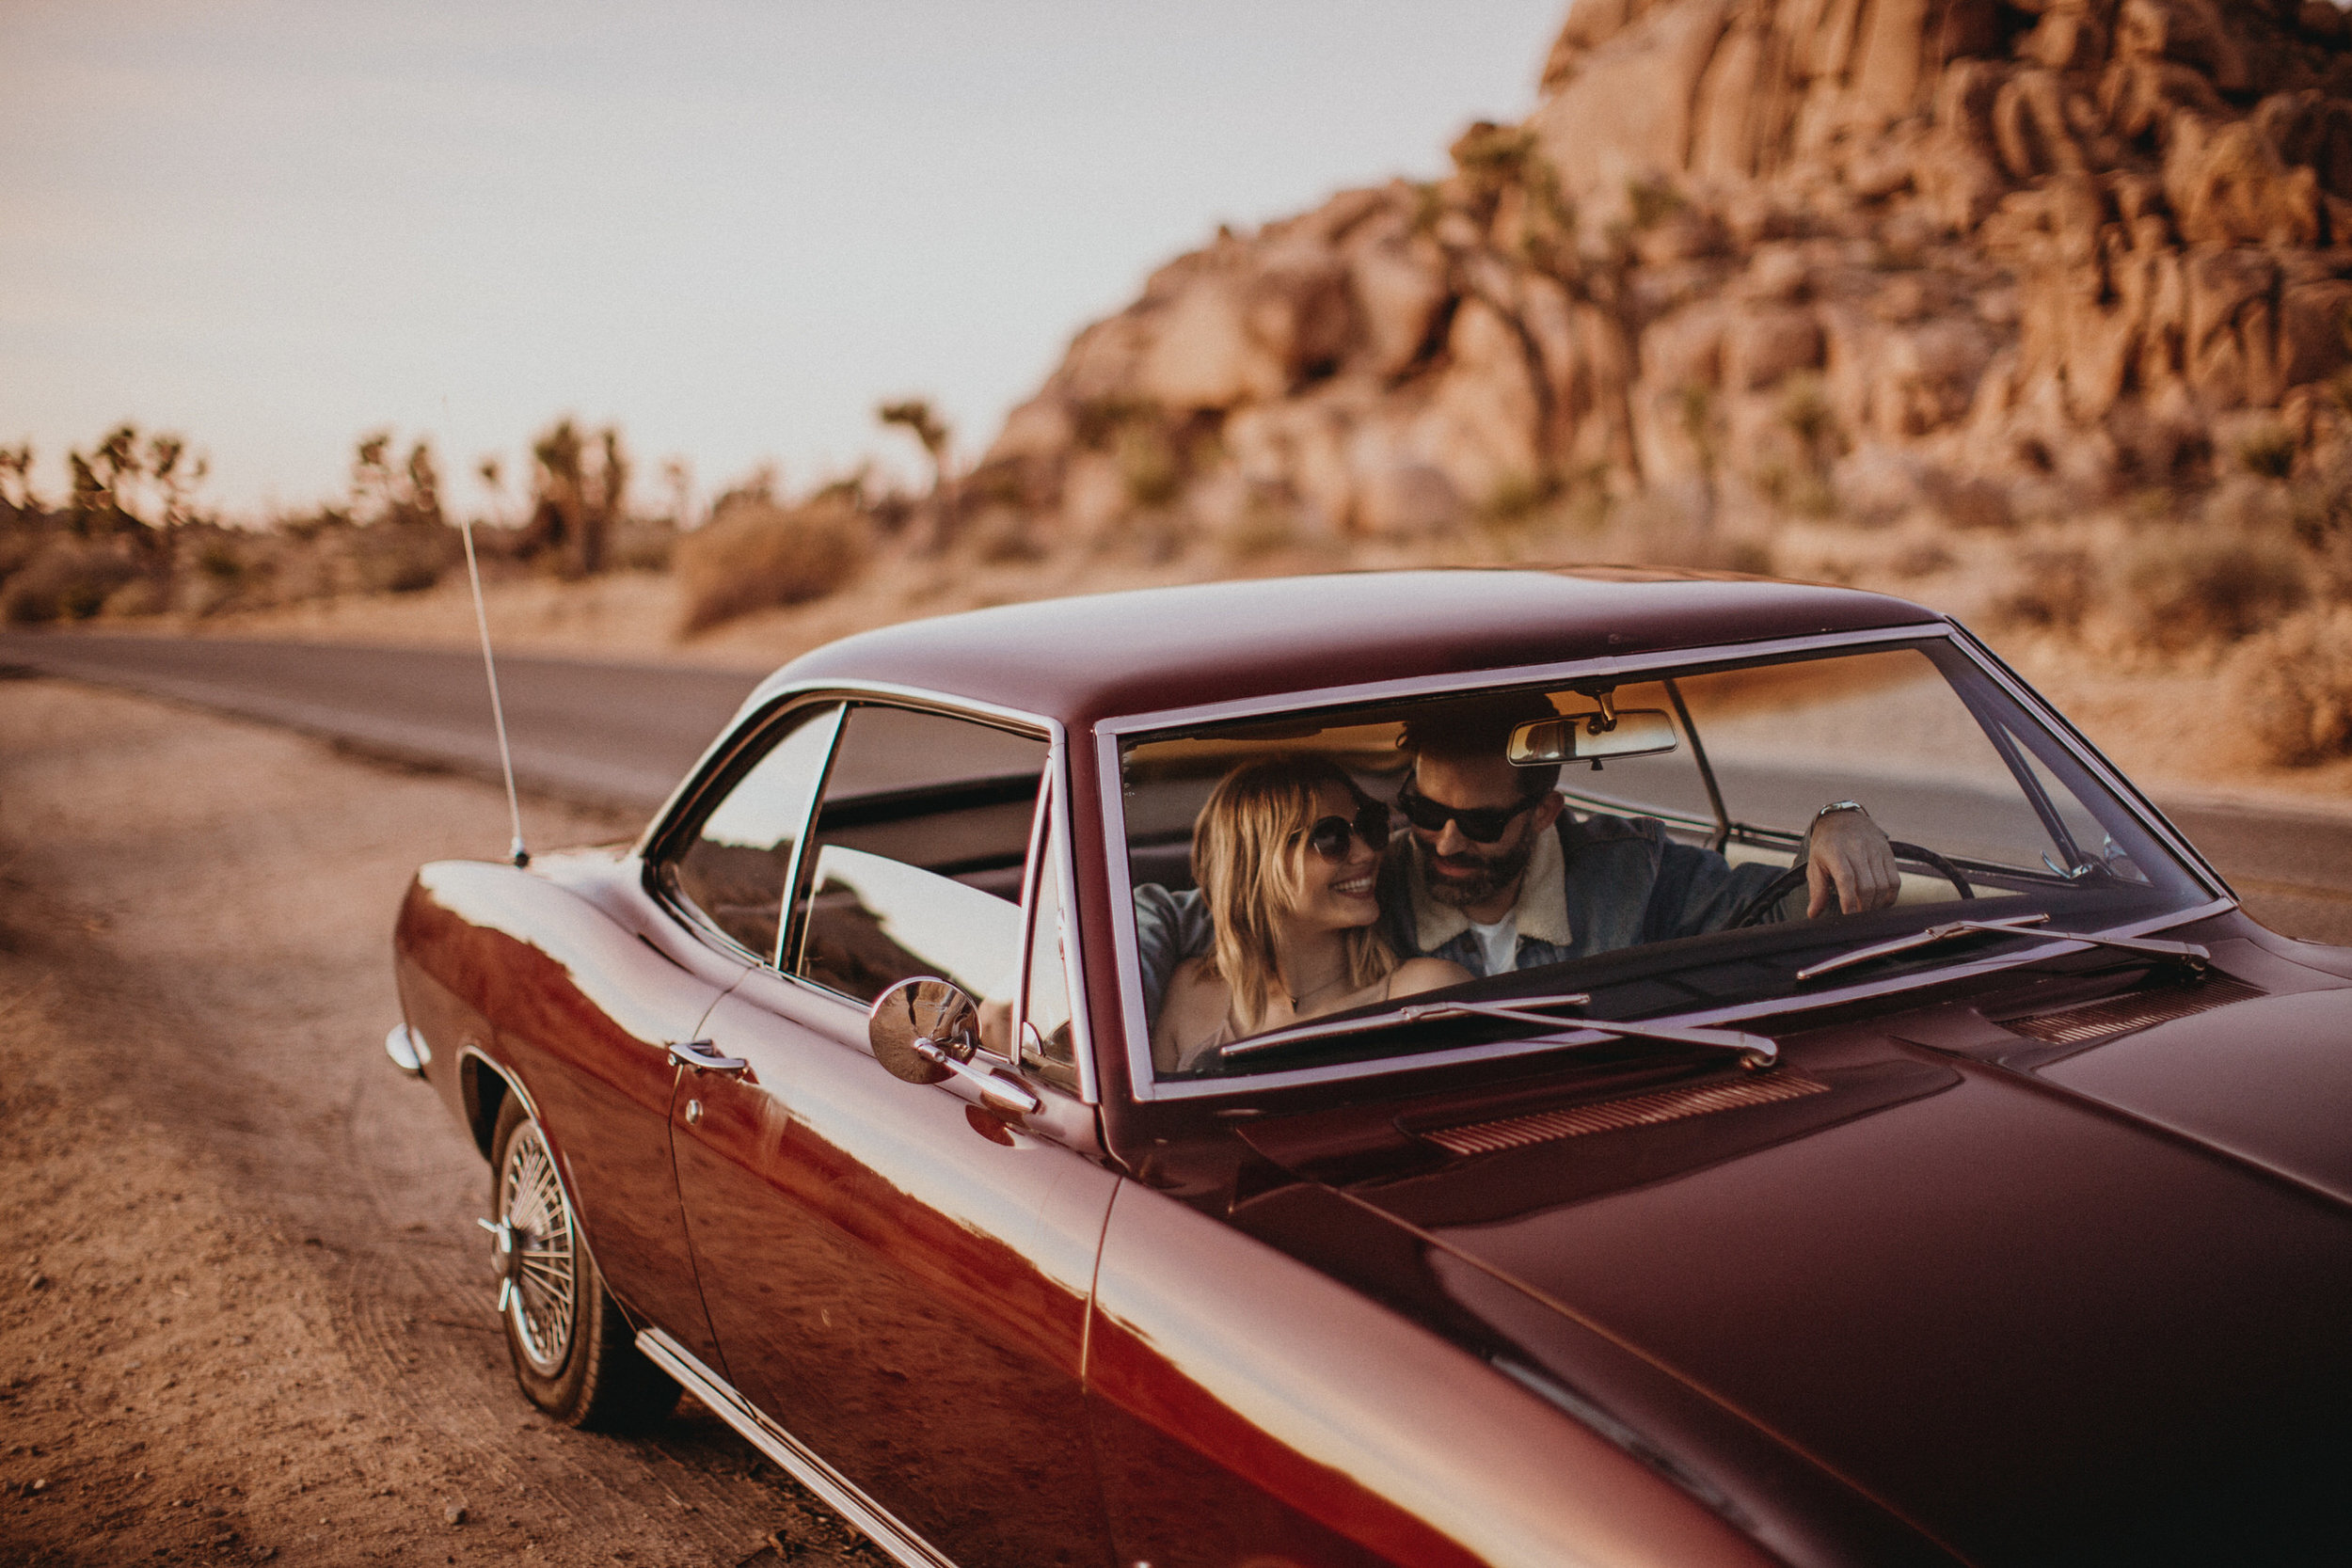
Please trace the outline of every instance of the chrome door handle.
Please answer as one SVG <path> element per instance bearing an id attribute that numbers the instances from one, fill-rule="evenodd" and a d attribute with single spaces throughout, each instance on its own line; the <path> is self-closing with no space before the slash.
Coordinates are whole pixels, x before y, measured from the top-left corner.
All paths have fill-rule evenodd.
<path id="1" fill-rule="evenodd" d="M 667 1046 L 667 1057 L 674 1064 L 691 1069 L 697 1072 L 714 1071 L 730 1075 L 739 1075 L 747 1069 L 750 1064 L 746 1059 L 723 1055 L 714 1051 L 710 1040 L 670 1041 Z"/>

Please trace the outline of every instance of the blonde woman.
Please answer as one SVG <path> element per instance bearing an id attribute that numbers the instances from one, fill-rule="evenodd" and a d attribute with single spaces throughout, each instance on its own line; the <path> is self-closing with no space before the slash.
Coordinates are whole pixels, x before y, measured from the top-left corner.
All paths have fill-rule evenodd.
<path id="1" fill-rule="evenodd" d="M 1163 1073 L 1191 1070 L 1223 1043 L 1306 1019 L 1468 980 L 1470 972 L 1448 960 L 1417 958 L 1402 963 L 1375 928 L 1380 913 L 1375 889 L 1389 832 L 1387 808 L 1372 800 L 1334 762 L 1311 754 L 1283 754 L 1247 763 L 1219 782 L 1196 822 L 1191 860 L 1215 931 L 1213 950 L 1177 966 L 1153 1032 L 1154 1063 Z"/>

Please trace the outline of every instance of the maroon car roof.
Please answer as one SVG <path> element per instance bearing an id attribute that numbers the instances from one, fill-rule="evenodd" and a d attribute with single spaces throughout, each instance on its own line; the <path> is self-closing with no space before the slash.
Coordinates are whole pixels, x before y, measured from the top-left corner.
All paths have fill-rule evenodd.
<path id="1" fill-rule="evenodd" d="M 1898 598 L 1853 590 L 1647 569 L 1589 567 L 1555 570 L 1462 569 L 1347 574 L 1188 585 L 1041 601 L 921 620 L 859 634 L 815 650 L 776 672 L 760 690 L 805 683 L 888 681 L 1057 718 L 1076 728 L 1108 717 L 1326 687 L 1856 629 L 1934 623 L 1934 613 Z"/>

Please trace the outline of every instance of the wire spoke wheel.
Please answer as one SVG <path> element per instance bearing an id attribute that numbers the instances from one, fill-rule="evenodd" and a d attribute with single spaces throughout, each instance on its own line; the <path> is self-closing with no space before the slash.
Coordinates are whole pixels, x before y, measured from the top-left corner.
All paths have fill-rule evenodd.
<path id="1" fill-rule="evenodd" d="M 580 1222 L 542 1127 L 518 1096 L 509 1095 L 501 1105 L 491 1140 L 490 1216 L 479 1222 L 492 1233 L 499 1277 L 497 1308 L 519 1387 L 538 1409 L 567 1425 L 604 1431 L 647 1431 L 658 1425 L 675 1405 L 679 1386 L 635 1346 L 635 1331 L 611 1295 L 582 1234 Z"/>
<path id="2" fill-rule="evenodd" d="M 552 1375 L 562 1369 L 571 1346 L 580 1280 L 576 1264 L 576 1227 L 549 1153 L 535 1123 L 527 1123 L 511 1138 L 501 1172 L 498 1212 L 512 1229 L 513 1253 L 503 1262 L 501 1303 L 522 1354 L 542 1375 Z"/>

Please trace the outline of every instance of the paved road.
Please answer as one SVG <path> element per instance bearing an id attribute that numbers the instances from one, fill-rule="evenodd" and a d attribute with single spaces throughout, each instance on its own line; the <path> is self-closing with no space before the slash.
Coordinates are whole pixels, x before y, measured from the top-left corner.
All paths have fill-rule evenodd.
<path id="1" fill-rule="evenodd" d="M 95 635 L 0 633 L 0 664 L 113 685 L 292 726 L 371 750 L 496 777 L 498 760 L 480 660 L 470 653 L 391 650 L 297 642 Z M 755 684 L 742 673 L 507 655 L 499 664 L 517 772 L 526 785 L 632 809 L 659 803 Z M 2352 816 L 2173 800 L 2159 802 L 2233 883 L 2255 916 L 2291 936 L 2352 944 Z"/>
<path id="2" fill-rule="evenodd" d="M 134 689 L 278 723 L 401 758 L 443 765 L 496 779 L 500 766 L 486 684 L 479 654 L 261 641 L 0 633 L 0 664 Z M 516 773 L 524 785 L 600 803 L 649 809 L 661 801 L 751 691 L 756 678 L 735 673 L 508 655 L 497 660 Z"/>

